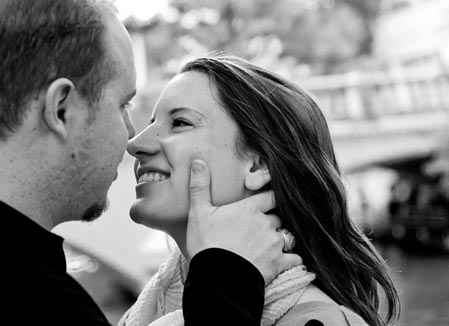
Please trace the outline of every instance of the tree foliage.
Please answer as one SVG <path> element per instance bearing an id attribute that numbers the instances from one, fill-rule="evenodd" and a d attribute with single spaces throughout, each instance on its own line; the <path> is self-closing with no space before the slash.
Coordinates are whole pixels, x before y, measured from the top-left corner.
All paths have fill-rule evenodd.
<path id="1" fill-rule="evenodd" d="M 202 0 L 170 0 L 171 17 L 167 20 L 167 15 L 160 15 L 151 25 L 151 32 L 146 34 L 148 59 L 156 65 L 177 60 L 188 55 L 199 55 L 218 50 L 242 56 L 276 69 L 275 65 L 298 69 L 302 67 L 315 73 L 327 73 L 338 72 L 339 67 L 358 56 L 369 54 L 373 40 L 372 31 L 379 5 L 379 0 L 224 0 L 217 1 Z"/>

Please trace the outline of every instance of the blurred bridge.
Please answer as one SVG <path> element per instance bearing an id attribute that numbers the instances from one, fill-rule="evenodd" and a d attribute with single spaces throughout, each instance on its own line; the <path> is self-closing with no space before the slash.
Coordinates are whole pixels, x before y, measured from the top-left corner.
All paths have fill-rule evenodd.
<path id="1" fill-rule="evenodd" d="M 368 74 L 354 73 L 343 75 L 314 77 L 301 84 L 313 95 L 320 105 L 328 121 L 333 138 L 338 160 L 343 171 L 347 173 L 364 169 L 373 165 L 400 162 L 428 156 L 442 143 L 444 134 L 449 125 L 449 73 L 418 73 L 406 75 L 400 73 L 386 72 Z"/>

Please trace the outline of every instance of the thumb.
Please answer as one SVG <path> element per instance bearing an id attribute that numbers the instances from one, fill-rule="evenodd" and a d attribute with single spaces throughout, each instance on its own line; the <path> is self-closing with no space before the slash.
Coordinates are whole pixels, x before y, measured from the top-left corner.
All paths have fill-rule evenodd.
<path id="1" fill-rule="evenodd" d="M 211 206 L 210 183 L 210 172 L 205 162 L 201 160 L 196 159 L 191 162 L 191 170 L 189 187 L 190 195 L 190 210 L 194 211 L 198 211 L 202 207 L 207 206 Z"/>

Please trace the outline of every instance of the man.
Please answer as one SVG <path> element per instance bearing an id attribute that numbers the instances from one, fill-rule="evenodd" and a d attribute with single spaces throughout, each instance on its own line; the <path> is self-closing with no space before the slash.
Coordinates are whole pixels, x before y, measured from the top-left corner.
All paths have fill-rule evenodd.
<path id="1" fill-rule="evenodd" d="M 77 220 L 89 221 L 99 217 L 106 207 L 108 189 L 115 178 L 129 139 L 134 136 L 134 129 L 127 112 L 129 102 L 135 94 L 136 77 L 130 38 L 124 27 L 116 17 L 113 8 L 104 1 L 81 0 L 1 0 L 0 8 L 0 214 L 4 224 L 2 239 L 6 259 L 7 305 L 5 311 L 14 325 L 109 325 L 104 315 L 82 287 L 67 274 L 61 238 L 49 231 L 62 222 Z M 262 194 L 232 205 L 218 208 L 210 204 L 208 168 L 202 161 L 192 163 L 191 190 L 191 212 L 189 217 L 188 249 L 192 259 L 184 296 L 184 310 L 186 325 L 212 324 L 259 325 L 263 304 L 263 288 L 280 272 L 301 263 L 299 256 L 282 254 L 283 236 L 274 230 L 280 227 L 278 218 L 263 214 L 275 206 L 271 194 Z M 201 234 L 193 238 L 189 234 Z"/>

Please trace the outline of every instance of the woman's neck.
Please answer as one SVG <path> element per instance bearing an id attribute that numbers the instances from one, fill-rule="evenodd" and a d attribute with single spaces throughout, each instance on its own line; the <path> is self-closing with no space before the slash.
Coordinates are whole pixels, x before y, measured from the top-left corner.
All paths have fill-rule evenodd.
<path id="1" fill-rule="evenodd" d="M 188 263 L 191 262 L 187 253 L 186 243 L 187 223 L 186 225 L 178 226 L 169 229 L 164 231 L 173 238 L 180 250 L 183 256 L 184 256 Z"/>

